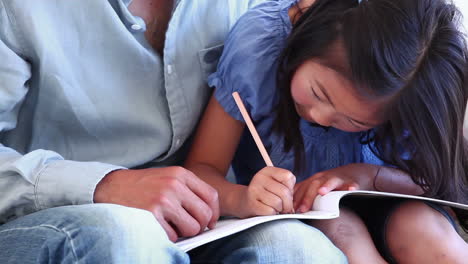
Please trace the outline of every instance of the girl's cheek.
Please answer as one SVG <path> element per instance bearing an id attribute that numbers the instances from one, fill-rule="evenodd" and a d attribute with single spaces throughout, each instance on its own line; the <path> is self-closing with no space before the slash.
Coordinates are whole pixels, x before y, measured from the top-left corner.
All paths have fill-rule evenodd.
<path id="1" fill-rule="evenodd" d="M 304 105 L 308 106 L 311 105 L 310 95 L 308 94 L 307 93 L 305 88 L 301 84 L 301 83 L 296 82 L 292 82 L 291 93 L 293 99 L 297 104 Z"/>

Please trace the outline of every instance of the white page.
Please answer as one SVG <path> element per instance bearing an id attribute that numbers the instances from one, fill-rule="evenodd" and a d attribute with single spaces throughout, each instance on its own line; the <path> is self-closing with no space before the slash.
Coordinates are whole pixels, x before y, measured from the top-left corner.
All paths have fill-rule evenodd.
<path id="1" fill-rule="evenodd" d="M 230 235 L 247 229 L 259 224 L 280 219 L 329 219 L 339 217 L 339 201 L 345 196 L 358 196 L 379 197 L 396 197 L 417 200 L 431 201 L 439 204 L 458 208 L 468 210 L 468 205 L 434 199 L 418 196 L 407 195 L 392 193 L 369 191 L 333 191 L 324 196 L 318 195 L 313 204 L 313 210 L 302 214 L 286 214 L 267 216 L 260 216 L 243 219 L 232 218 L 220 220 L 212 231 L 208 229 L 199 235 L 190 238 L 179 240 L 176 244 L 185 252 L 204 244 Z"/>
<path id="2" fill-rule="evenodd" d="M 215 228 L 211 230 L 207 230 L 199 235 L 187 239 L 179 240 L 176 244 L 185 252 L 199 246 L 218 239 L 241 231 L 252 227 L 259 224 L 275 220 L 284 219 L 328 219 L 337 217 L 339 215 L 324 211 L 310 211 L 302 214 L 286 214 L 267 216 L 260 216 L 243 219 L 223 219 L 217 222 L 217 224 Z"/>
<path id="3" fill-rule="evenodd" d="M 410 199 L 415 200 L 419 200 L 431 202 L 438 204 L 461 209 L 468 210 L 468 205 L 448 201 L 418 196 L 401 194 L 384 192 L 368 191 L 364 191 L 359 190 L 355 191 L 334 191 L 322 197 L 318 195 L 313 208 L 319 210 L 328 210 L 332 211 L 334 210 L 338 210 L 339 206 L 339 201 L 342 197 L 347 196 L 356 196 L 379 197 L 381 198 L 386 197 L 392 197 Z"/>

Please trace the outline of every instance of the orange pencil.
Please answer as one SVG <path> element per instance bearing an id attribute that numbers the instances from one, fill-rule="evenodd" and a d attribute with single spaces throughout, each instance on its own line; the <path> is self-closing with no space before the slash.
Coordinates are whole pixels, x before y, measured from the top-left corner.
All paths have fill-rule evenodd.
<path id="1" fill-rule="evenodd" d="M 233 92 L 232 95 L 242 115 L 251 134 L 252 135 L 257 146 L 267 166 L 274 166 L 263 144 L 253 123 L 242 101 L 238 92 Z"/>

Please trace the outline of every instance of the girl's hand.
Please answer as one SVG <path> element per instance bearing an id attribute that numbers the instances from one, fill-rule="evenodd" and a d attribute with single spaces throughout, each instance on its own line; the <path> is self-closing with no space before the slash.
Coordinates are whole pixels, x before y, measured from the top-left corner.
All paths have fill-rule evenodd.
<path id="1" fill-rule="evenodd" d="M 294 188 L 294 206 L 296 212 L 303 213 L 309 211 L 317 194 L 324 195 L 333 190 L 355 190 L 359 189 L 368 190 L 374 190 L 373 186 L 374 178 L 380 166 L 362 163 L 353 163 L 333 169 L 317 173 L 303 182 L 297 184 Z"/>
<path id="2" fill-rule="evenodd" d="M 265 167 L 256 174 L 242 196 L 239 205 L 240 217 L 245 217 L 263 215 L 272 215 L 280 213 L 293 213 L 293 195 L 296 178 L 290 171 L 284 169 L 273 167 Z"/>

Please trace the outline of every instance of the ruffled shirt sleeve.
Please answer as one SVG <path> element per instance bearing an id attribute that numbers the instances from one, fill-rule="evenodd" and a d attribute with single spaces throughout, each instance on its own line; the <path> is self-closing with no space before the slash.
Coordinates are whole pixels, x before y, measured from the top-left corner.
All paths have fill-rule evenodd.
<path id="1" fill-rule="evenodd" d="M 370 143 L 368 144 L 366 144 L 362 145 L 361 154 L 362 162 L 364 163 L 377 165 L 382 166 L 386 166 L 389 164 L 387 164 L 378 157 L 372 150 L 370 145 L 369 144 L 373 144 L 374 143 Z"/>
<path id="2" fill-rule="evenodd" d="M 277 100 L 276 78 L 277 62 L 285 41 L 291 29 L 291 23 L 287 14 L 290 6 L 297 1 L 290 0 L 269 1 L 259 5 L 242 16 L 232 29 L 225 42 L 225 47 L 216 72 L 209 76 L 208 84 L 215 88 L 215 96 L 226 112 L 236 119 L 244 121 L 232 97 L 232 93 L 238 91 L 253 121 L 258 120 L 271 114 Z"/>

